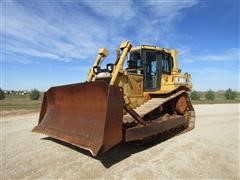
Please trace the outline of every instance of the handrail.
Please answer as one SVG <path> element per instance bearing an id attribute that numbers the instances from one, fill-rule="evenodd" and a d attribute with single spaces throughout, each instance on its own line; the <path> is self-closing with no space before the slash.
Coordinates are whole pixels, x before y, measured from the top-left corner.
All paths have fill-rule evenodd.
<path id="1" fill-rule="evenodd" d="M 95 61 L 93 66 L 92 67 L 89 71 L 87 79 L 87 82 L 94 81 L 95 81 L 95 73 L 93 71 L 93 67 L 97 66 L 102 62 L 104 58 L 108 56 L 108 52 L 107 49 L 103 48 L 101 48 L 100 50 L 99 48 L 98 54 Z"/>
<path id="2" fill-rule="evenodd" d="M 119 71 L 123 69 L 123 65 L 127 56 L 127 55 L 130 50 L 132 46 L 130 42 L 126 41 L 126 42 L 121 43 L 120 48 L 122 51 L 122 52 L 118 61 L 117 62 L 117 63 L 114 68 L 112 73 L 112 77 L 110 83 L 110 85 L 114 85 L 115 82 L 117 78 Z"/>

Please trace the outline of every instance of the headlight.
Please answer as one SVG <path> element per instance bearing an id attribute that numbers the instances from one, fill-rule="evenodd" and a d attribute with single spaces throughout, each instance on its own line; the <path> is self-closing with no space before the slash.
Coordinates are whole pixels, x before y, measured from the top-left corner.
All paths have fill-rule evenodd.
<path id="1" fill-rule="evenodd" d="M 94 65 L 93 70 L 95 74 L 99 74 L 101 71 L 100 67 L 99 66 L 95 66 Z"/>
<path id="2" fill-rule="evenodd" d="M 114 68 L 114 64 L 107 64 L 107 68 L 108 72 L 112 73 L 110 72 L 112 72 Z"/>

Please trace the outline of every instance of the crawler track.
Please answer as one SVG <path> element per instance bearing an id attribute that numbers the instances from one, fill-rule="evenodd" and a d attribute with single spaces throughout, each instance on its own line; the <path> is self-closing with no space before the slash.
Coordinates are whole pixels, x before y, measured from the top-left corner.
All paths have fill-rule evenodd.
<path id="1" fill-rule="evenodd" d="M 165 97 L 154 97 L 135 109 L 134 110 L 139 116 L 143 118 L 154 111 L 155 110 L 165 105 L 165 103 L 169 102 L 184 94 L 186 94 L 186 92 L 185 90 L 181 90 L 176 93 L 172 94 L 171 94 Z M 195 113 L 189 97 L 186 95 L 187 104 L 188 108 L 187 112 L 183 115 L 188 122 L 188 125 L 183 132 L 186 132 L 194 128 L 195 120 Z M 136 121 L 131 115 L 127 113 L 128 114 L 124 115 L 123 120 L 124 124 L 127 124 L 136 122 Z"/>

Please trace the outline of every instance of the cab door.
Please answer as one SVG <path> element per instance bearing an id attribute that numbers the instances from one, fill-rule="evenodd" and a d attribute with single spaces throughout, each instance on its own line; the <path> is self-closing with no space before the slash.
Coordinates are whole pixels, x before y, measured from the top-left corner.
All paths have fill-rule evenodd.
<path id="1" fill-rule="evenodd" d="M 143 50 L 142 55 L 143 55 L 144 67 L 144 90 L 145 92 L 156 91 L 160 89 L 161 73 L 161 55 L 159 52 L 153 51 L 149 51 Z"/>

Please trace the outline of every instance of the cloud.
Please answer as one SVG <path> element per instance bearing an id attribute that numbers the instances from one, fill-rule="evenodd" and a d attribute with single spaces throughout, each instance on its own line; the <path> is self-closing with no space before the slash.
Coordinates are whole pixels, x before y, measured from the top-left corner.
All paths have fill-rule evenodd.
<path id="1" fill-rule="evenodd" d="M 135 13 L 133 1 L 130 0 L 126 0 L 122 1 L 123 0 L 107 1 L 100 0 L 98 1 L 83 1 L 83 5 L 84 4 L 90 8 L 91 10 L 92 11 L 98 15 L 109 18 L 113 18 L 116 19 L 121 18 L 122 21 L 129 20 L 134 17 Z"/>
<path id="2" fill-rule="evenodd" d="M 231 48 L 233 49 L 228 49 L 228 50 L 220 54 L 211 54 L 203 56 L 203 58 L 202 59 L 206 61 L 235 61 L 240 59 L 240 49 L 238 48 Z"/>
<path id="3" fill-rule="evenodd" d="M 169 42 L 174 40 L 174 19 L 184 13 L 184 10 L 197 4 L 197 1 L 188 1 L 179 3 L 173 2 L 152 1 L 148 2 L 136 2 L 129 0 L 123 1 L 82 1 L 81 3 L 75 2 L 66 2 L 62 1 L 58 2 L 53 1 L 47 2 L 44 1 L 31 3 L 31 2 L 23 3 L 25 2 L 8 1 L 3 3 L 3 20 L 1 30 L 3 37 L 3 53 L 5 61 L 20 56 L 24 56 L 34 59 L 38 58 L 66 62 L 77 60 L 88 60 L 90 63 L 89 57 L 94 59 L 98 48 L 104 47 L 108 48 L 111 52 L 124 40 L 131 40 L 135 45 L 142 44 L 154 44 L 159 45 L 160 41 L 164 46 L 169 46 Z"/>
<path id="4" fill-rule="evenodd" d="M 160 45 L 164 47 L 168 48 L 175 45 L 177 37 L 178 36 L 175 31 L 175 27 L 176 21 L 184 17 L 185 11 L 188 8 L 190 8 L 198 4 L 199 1 L 195 0 L 191 1 L 140 1 L 136 6 L 136 12 L 135 10 L 136 17 L 132 19 L 131 23 L 134 28 L 135 37 L 138 43 L 149 44 L 153 44 Z"/>
<path id="5" fill-rule="evenodd" d="M 190 49 L 183 49 L 183 51 L 180 55 L 180 58 L 183 59 L 184 62 L 192 63 L 195 62 L 201 62 L 205 61 L 212 62 L 224 62 L 235 61 L 239 61 L 240 59 L 240 48 L 231 48 L 219 53 L 214 53 L 216 54 L 210 53 L 192 54 L 190 51 Z"/>
<path id="6" fill-rule="evenodd" d="M 54 54 L 46 52 L 43 52 L 35 49 L 27 48 L 22 48 L 20 47 L 16 48 L 15 46 L 11 47 L 12 46 L 7 45 L 7 49 L 12 52 L 19 54 L 22 54 L 32 56 L 45 58 L 54 59 L 59 59 L 60 57 Z"/>
<path id="7" fill-rule="evenodd" d="M 161 20 L 168 21 L 170 21 L 177 16 L 182 15 L 183 10 L 187 8 L 189 8 L 198 4 L 200 2 L 196 0 L 182 1 L 158 1 L 154 0 L 156 1 L 147 1 L 145 2 L 148 7 L 149 7 L 148 11 L 152 13 L 155 16 L 159 18 L 161 18 Z"/>
<path id="8" fill-rule="evenodd" d="M 84 59 L 93 54 L 100 45 L 101 48 L 101 39 L 107 36 L 106 35 L 97 24 L 96 20 L 90 17 L 85 17 L 84 15 L 74 18 L 71 16 L 66 18 L 59 22 L 58 18 L 61 18 L 61 13 L 65 14 L 64 11 L 64 7 L 58 6 L 59 11 L 54 14 L 51 14 L 51 17 L 47 16 L 48 12 L 44 11 L 45 14 L 41 14 L 33 13 L 27 7 L 15 2 L 14 2 L 4 4 L 6 8 L 4 8 L 3 24 L 1 28 L 1 32 L 3 35 L 4 42 L 3 53 L 10 53 L 18 55 L 27 55 L 29 56 L 50 59 L 67 62 L 76 59 Z M 49 7 L 51 12 L 54 12 L 55 5 L 54 7 Z M 100 38 L 95 35 L 100 34 Z M 37 8 L 45 8 L 40 6 Z M 74 12 L 70 12 L 75 16 Z"/>

